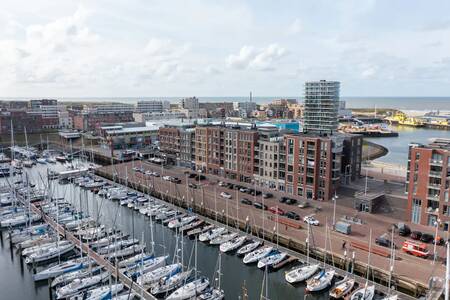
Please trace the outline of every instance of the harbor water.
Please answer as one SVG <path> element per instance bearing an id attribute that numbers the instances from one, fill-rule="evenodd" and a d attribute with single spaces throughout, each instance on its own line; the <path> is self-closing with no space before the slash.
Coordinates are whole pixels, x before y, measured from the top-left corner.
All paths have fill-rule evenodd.
<path id="1" fill-rule="evenodd" d="M 399 133 L 399 137 L 370 138 L 364 138 L 367 140 L 381 145 L 385 147 L 389 150 L 388 154 L 378 159 L 376 161 L 394 165 L 400 165 L 406 168 L 408 157 L 409 143 L 416 143 L 427 144 L 438 138 L 450 138 L 450 131 L 434 129 L 403 126 L 391 126 L 391 129 Z"/>
<path id="2" fill-rule="evenodd" d="M 61 185 L 56 181 L 52 181 L 51 197 L 62 197 L 74 204 L 74 206 L 90 213 L 94 218 L 98 216 L 101 223 L 124 231 L 146 243 L 147 249 L 151 250 L 151 234 L 149 218 L 142 215 L 135 211 L 110 200 L 102 198 L 73 184 Z M 18 300 L 33 299 L 39 300 L 50 299 L 49 290 L 47 282 L 35 283 L 32 278 L 32 269 L 24 263 L 14 249 L 11 249 L 7 237 L 7 232 L 4 231 L 2 241 L 0 255 L 0 283 L 1 295 L 9 295 L 5 298 L 0 295 L 0 299 Z M 221 271 L 223 275 L 221 282 L 227 299 L 241 299 L 244 290 L 247 290 L 248 299 L 259 299 L 263 285 L 264 272 L 254 265 L 248 266 L 244 265 L 241 258 L 233 254 L 225 254 L 221 255 L 222 265 Z M 303 284 L 293 286 L 285 282 L 284 273 L 288 268 L 284 268 L 274 272 L 269 272 L 268 278 L 268 289 L 270 299 L 303 299 L 305 295 Z M 159 223 L 153 222 L 154 227 L 154 246 L 156 255 L 169 255 L 172 261 L 177 245 L 175 232 Z M 217 247 L 211 246 L 197 242 L 197 264 L 200 275 L 206 275 L 211 281 L 217 269 L 218 257 L 219 252 Z M 183 237 L 183 263 L 193 268 L 195 264 L 194 251 L 195 240 Z M 42 186 L 46 184 L 44 177 L 47 171 L 47 165 L 38 165 L 30 169 L 24 169 L 29 175 L 32 181 L 38 185 Z M 307 299 L 328 299 L 328 291 L 320 294 L 308 295 Z M 59 164 L 51 168 L 63 168 Z M 5 184 L 5 179 L 0 180 Z"/>

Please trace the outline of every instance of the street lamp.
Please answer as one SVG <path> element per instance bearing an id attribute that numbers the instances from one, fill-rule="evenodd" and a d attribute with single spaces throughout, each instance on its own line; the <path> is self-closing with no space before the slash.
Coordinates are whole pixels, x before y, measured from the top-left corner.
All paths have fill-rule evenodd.
<path id="1" fill-rule="evenodd" d="M 440 218 L 439 220 L 438 218 L 434 224 L 436 228 L 435 232 L 434 243 L 434 247 L 433 260 L 433 264 L 434 266 L 437 256 L 436 250 L 437 246 L 437 241 L 438 229 L 441 222 Z"/>
<path id="2" fill-rule="evenodd" d="M 335 226 L 336 222 L 335 220 L 336 216 L 336 202 L 338 201 L 336 201 L 338 198 L 338 196 L 335 190 L 335 194 L 332 198 L 333 204 L 333 227 Z"/>

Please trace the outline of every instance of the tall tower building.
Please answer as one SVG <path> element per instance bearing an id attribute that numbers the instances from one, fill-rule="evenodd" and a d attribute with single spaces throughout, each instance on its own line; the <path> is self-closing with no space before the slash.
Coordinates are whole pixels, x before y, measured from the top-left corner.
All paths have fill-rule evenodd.
<path id="1" fill-rule="evenodd" d="M 305 82 L 305 94 L 304 117 L 304 124 L 303 128 L 304 132 L 321 133 L 326 133 L 331 134 L 337 130 L 338 126 L 339 94 L 340 92 L 340 82 L 321 80 L 318 81 Z"/>

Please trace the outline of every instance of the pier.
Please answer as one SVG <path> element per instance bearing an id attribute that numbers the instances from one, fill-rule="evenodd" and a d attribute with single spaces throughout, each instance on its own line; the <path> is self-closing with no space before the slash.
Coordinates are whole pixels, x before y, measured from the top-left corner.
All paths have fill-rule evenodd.
<path id="1" fill-rule="evenodd" d="M 34 212 L 39 214 L 42 216 L 42 220 L 51 226 L 59 235 L 63 236 L 66 240 L 70 241 L 84 253 L 89 257 L 95 261 L 99 266 L 101 266 L 113 276 L 119 280 L 130 290 L 143 299 L 150 300 L 154 300 L 158 299 L 152 295 L 143 287 L 139 285 L 126 276 L 120 271 L 118 267 L 114 266 L 111 262 L 105 259 L 100 255 L 94 251 L 85 243 L 81 243 L 79 239 L 75 235 L 69 231 L 64 229 L 64 227 L 56 223 L 54 220 L 49 217 L 34 204 L 31 204 L 31 207 Z"/>

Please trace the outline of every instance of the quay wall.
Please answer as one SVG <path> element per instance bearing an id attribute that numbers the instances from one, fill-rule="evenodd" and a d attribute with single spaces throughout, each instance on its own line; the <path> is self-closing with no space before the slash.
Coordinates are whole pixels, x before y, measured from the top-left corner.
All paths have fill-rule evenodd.
<path id="1" fill-rule="evenodd" d="M 232 227 L 239 228 L 242 232 L 247 232 L 259 237 L 263 236 L 267 240 L 274 242 L 278 241 L 279 245 L 302 255 L 306 255 L 307 250 L 307 246 L 306 242 L 297 240 L 287 236 L 268 230 L 256 225 L 251 225 L 247 222 L 233 217 L 227 216 L 206 207 L 195 201 L 189 204 L 183 199 L 170 196 L 144 185 L 113 176 L 111 173 L 97 169 L 96 174 L 109 180 L 117 182 L 124 185 L 128 184 L 129 187 L 157 198 L 182 208 L 191 210 L 197 214 L 208 219 L 213 224 L 215 219 L 222 224 L 227 224 Z M 333 253 L 324 249 L 316 247 L 315 249 L 310 249 L 310 256 L 318 261 L 326 261 L 327 264 L 332 265 L 348 273 L 353 267 L 353 272 L 358 276 L 371 278 L 375 282 L 385 287 L 388 283 L 390 274 L 385 270 L 373 267 L 368 268 L 367 264 L 353 260 L 340 254 Z M 426 294 L 428 288 L 419 282 L 392 273 L 391 283 L 398 291 L 415 298 Z"/>

